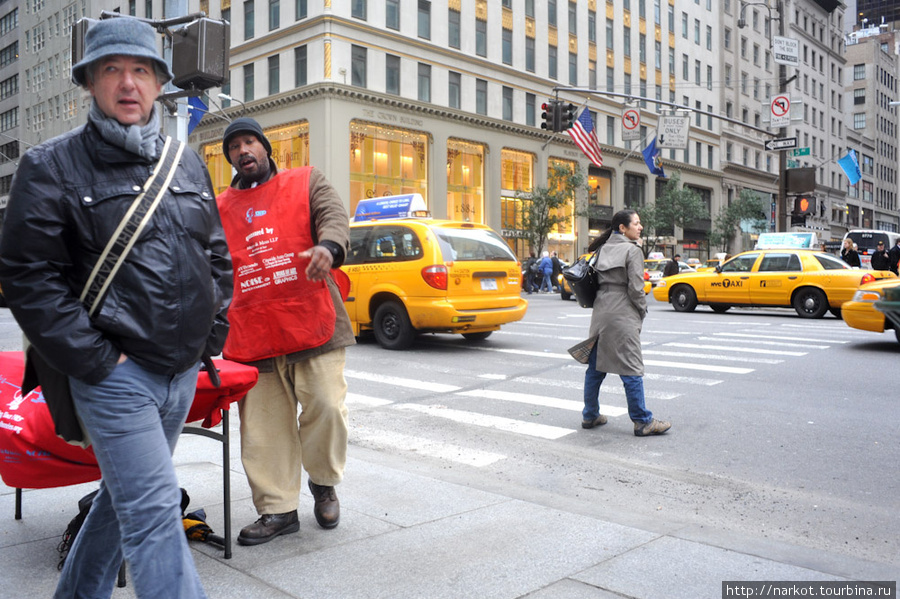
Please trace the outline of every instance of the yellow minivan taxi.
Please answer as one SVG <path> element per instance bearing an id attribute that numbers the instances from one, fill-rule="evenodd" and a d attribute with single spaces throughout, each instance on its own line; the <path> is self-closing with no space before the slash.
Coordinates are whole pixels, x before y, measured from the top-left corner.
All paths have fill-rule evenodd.
<path id="1" fill-rule="evenodd" d="M 350 250 L 341 268 L 350 278 L 350 292 L 345 304 L 356 335 L 371 330 L 382 347 L 397 350 L 409 348 L 417 334 L 429 332 L 458 333 L 470 340 L 484 340 L 502 325 L 523 319 L 528 303 L 521 296 L 521 265 L 504 240 L 488 226 L 482 224 L 425 218 L 395 218 L 372 214 L 370 208 L 361 219 L 359 207 L 351 229 Z"/>

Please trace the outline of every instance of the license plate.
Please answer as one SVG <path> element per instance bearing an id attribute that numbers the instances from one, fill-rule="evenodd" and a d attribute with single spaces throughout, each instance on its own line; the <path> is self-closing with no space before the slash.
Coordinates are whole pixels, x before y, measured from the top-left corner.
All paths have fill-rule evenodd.
<path id="1" fill-rule="evenodd" d="M 481 290 L 498 290 L 497 283 L 495 278 L 481 278 Z"/>

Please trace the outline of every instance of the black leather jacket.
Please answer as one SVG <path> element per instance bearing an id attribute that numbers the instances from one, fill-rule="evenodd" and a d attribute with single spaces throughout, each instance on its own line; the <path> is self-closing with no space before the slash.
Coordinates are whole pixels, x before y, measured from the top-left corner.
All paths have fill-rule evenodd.
<path id="1" fill-rule="evenodd" d="M 232 267 L 208 173 L 198 154 L 185 148 L 173 179 L 153 217 L 135 243 L 93 317 L 89 317 L 78 298 L 95 263 L 155 165 L 103 140 L 91 123 L 30 149 L 22 156 L 14 178 L 0 241 L 0 283 L 10 308 L 29 341 L 53 368 L 93 385 L 103 380 L 114 368 L 121 352 L 151 372 L 172 375 L 195 365 L 204 353 L 215 355 L 221 351 L 228 330 L 226 311 L 232 295 Z"/>

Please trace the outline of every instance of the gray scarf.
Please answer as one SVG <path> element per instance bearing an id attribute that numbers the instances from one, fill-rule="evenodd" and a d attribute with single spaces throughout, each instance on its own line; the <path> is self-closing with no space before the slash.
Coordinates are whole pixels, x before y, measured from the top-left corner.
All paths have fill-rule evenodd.
<path id="1" fill-rule="evenodd" d="M 156 143 L 160 133 L 158 113 L 155 106 L 147 124 L 143 126 L 133 125 L 123 125 L 116 120 L 105 115 L 94 100 L 91 106 L 88 118 L 97 128 L 102 138 L 109 143 L 150 160 L 156 160 L 158 156 Z"/>

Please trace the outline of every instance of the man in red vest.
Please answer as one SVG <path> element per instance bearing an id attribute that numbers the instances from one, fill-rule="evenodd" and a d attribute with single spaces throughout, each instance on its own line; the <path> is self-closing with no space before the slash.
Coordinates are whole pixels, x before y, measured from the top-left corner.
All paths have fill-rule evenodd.
<path id="1" fill-rule="evenodd" d="M 226 358 L 258 367 L 259 382 L 239 404 L 242 458 L 259 519 L 241 530 L 237 542 L 254 546 L 300 529 L 297 511 L 301 486 L 301 467 L 307 471 L 309 488 L 315 500 L 314 514 L 319 526 L 328 529 L 338 526 L 340 510 L 334 487 L 341 481 L 346 460 L 349 416 L 344 402 L 347 386 L 344 378 L 345 348 L 356 343 L 337 280 L 349 245 L 349 219 L 340 196 L 318 169 L 307 167 L 279 171 L 271 157 L 272 149 L 258 122 L 249 118 L 238 118 L 227 127 L 223 139 L 223 153 L 238 172 L 230 187 L 216 198 L 234 264 L 234 298 L 229 314 L 231 328 L 223 353 Z"/>

